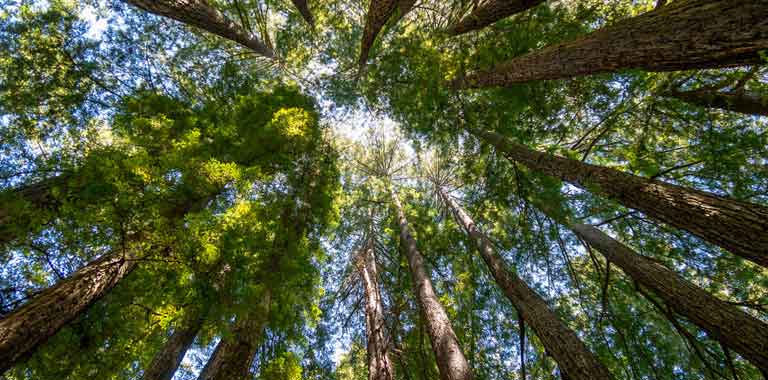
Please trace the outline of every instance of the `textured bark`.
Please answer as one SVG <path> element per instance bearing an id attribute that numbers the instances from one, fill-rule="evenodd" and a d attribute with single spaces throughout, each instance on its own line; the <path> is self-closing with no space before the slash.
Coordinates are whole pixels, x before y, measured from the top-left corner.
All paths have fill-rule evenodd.
<path id="1" fill-rule="evenodd" d="M 312 27 L 314 27 L 314 19 L 312 14 L 307 0 L 292 0 L 292 2 L 299 11 L 302 16 L 308 24 Z"/>
<path id="2" fill-rule="evenodd" d="M 61 205 L 61 200 L 53 194 L 53 189 L 60 189 L 62 193 L 68 193 L 70 177 L 62 175 L 13 189 L 4 191 L 0 196 L 0 246 L 19 238 L 35 229 L 35 219 L 48 213 L 57 211 Z"/>
<path id="3" fill-rule="evenodd" d="M 401 243 L 407 256 L 412 279 L 414 285 L 418 303 L 426 321 L 428 332 L 439 370 L 441 380 L 469 380 L 473 378 L 469 365 L 460 347 L 448 316 L 435 293 L 430 279 L 424 265 L 424 260 L 417 247 L 415 239 L 411 236 L 407 220 L 396 192 L 390 186 L 390 194 L 397 213 Z"/>
<path id="4" fill-rule="evenodd" d="M 483 28 L 507 17 L 523 12 L 536 6 L 544 2 L 546 0 L 488 0 L 448 29 L 449 35 L 458 35 Z"/>
<path id="5" fill-rule="evenodd" d="M 122 255 L 111 254 L 94 261 L 76 272 L 70 277 L 45 290 L 33 299 L 10 314 L 0 321 L 0 373 L 4 372 L 33 353 L 35 349 L 45 342 L 67 324 L 72 321 L 85 311 L 95 302 L 103 296 L 135 268 L 136 262 Z"/>
<path id="6" fill-rule="evenodd" d="M 145 380 L 171 380 L 180 364 L 187 351 L 194 341 L 203 323 L 203 319 L 198 316 L 193 316 L 184 320 L 183 324 L 174 328 L 174 331 L 146 369 L 143 378 Z"/>
<path id="7" fill-rule="evenodd" d="M 510 85 L 529 81 L 559 79 L 599 73 L 612 72 L 624 69 L 638 69 L 656 72 L 728 67 L 761 63 L 758 52 L 768 48 L 768 0 L 678 0 L 660 8 L 601 29 L 576 40 L 552 46 L 512 59 L 488 71 L 481 71 L 456 80 L 451 84 L 455 88 L 478 88 Z"/>
<path id="8" fill-rule="evenodd" d="M 539 295 L 514 273 L 507 270 L 503 258 L 499 256 L 489 238 L 479 230 L 469 215 L 448 195 L 442 189 L 438 189 L 439 195 L 451 211 L 455 218 L 476 245 L 483 259 L 497 283 L 514 307 L 539 338 L 546 350 L 559 365 L 561 372 L 567 374 L 569 378 L 587 380 L 596 379 L 612 379 L 610 372 L 584 344 L 572 330 L 566 326 Z"/>
<path id="9" fill-rule="evenodd" d="M 259 306 L 235 322 L 231 334 L 223 337 L 217 346 L 213 354 L 199 375 L 198 380 L 244 380 L 250 378 L 249 369 L 260 344 L 268 321 L 268 317 L 271 301 L 271 294 L 268 289 Z"/>
<path id="10" fill-rule="evenodd" d="M 579 161 L 539 152 L 513 142 L 498 133 L 487 131 L 474 131 L 478 136 L 493 145 L 509 159 L 520 163 L 533 170 L 559 178 L 566 182 L 617 201 L 627 207 L 641 211 L 650 217 L 698 236 L 739 256 L 768 268 L 768 207 L 718 196 L 708 193 L 624 173 L 614 169 L 587 164 Z"/>
<path id="11" fill-rule="evenodd" d="M 393 366 L 389 357 L 389 341 L 385 333 L 384 314 L 373 247 L 373 241 L 369 239 L 369 244 L 361 250 L 357 258 L 356 267 L 364 288 L 365 304 L 367 348 L 368 372 L 368 380 L 394 380 Z"/>
<path id="12" fill-rule="evenodd" d="M 692 91 L 671 91 L 663 95 L 676 98 L 688 103 L 707 108 L 715 108 L 744 114 L 768 116 L 768 97 L 762 96 L 744 91 L 740 92 L 725 92 L 705 90 L 694 90 Z"/>
<path id="13" fill-rule="evenodd" d="M 243 27 L 229 19 L 222 13 L 213 7 L 205 0 L 123 0 L 128 3 L 151 13 L 170 18 L 175 20 L 198 28 L 235 42 L 250 49 L 260 55 L 270 58 L 274 58 L 274 52 L 256 37 L 249 34 Z"/>
<path id="14" fill-rule="evenodd" d="M 639 284 L 647 288 L 663 300 L 665 304 L 679 314 L 706 331 L 710 337 L 731 348 L 753 364 L 764 373 L 768 373 L 768 325 L 740 310 L 737 306 L 724 302 L 684 279 L 664 266 L 639 254 L 592 226 L 579 224 L 571 226 L 572 230 L 586 242 L 603 254 L 608 261 L 618 266 L 630 277 Z"/>
<path id="15" fill-rule="evenodd" d="M 362 39 L 360 56 L 358 62 L 361 72 L 365 67 L 369 57 L 370 51 L 379 33 L 390 18 L 395 17 L 393 24 L 395 24 L 410 11 L 415 3 L 415 0 L 371 0 L 367 16 Z"/>

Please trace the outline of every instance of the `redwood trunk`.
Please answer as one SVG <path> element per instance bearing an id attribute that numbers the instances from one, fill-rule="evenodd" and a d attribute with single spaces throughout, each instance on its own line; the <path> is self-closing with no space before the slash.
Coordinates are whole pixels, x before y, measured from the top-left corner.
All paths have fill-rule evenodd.
<path id="1" fill-rule="evenodd" d="M 121 255 L 112 254 L 104 256 L 79 270 L 70 277 L 45 290 L 29 302 L 0 320 L 0 374 L 22 361 L 34 352 L 37 347 L 44 343 L 66 325 L 75 319 L 112 288 L 135 268 L 136 262 Z"/>
<path id="2" fill-rule="evenodd" d="M 368 11 L 361 44 L 361 51 L 358 64 L 361 69 L 366 65 L 370 51 L 378 34 L 396 9 L 398 0 L 371 0 Z"/>
<path id="3" fill-rule="evenodd" d="M 499 134 L 488 131 L 475 131 L 479 136 L 505 154 L 508 159 L 518 162 L 536 171 L 559 178 L 578 187 L 610 198 L 630 208 L 636 209 L 655 219 L 698 236 L 739 256 L 768 268 L 768 207 L 718 196 L 708 193 L 636 176 L 613 169 L 588 164 L 575 160 L 539 152 L 513 142 Z"/>
<path id="4" fill-rule="evenodd" d="M 756 64 L 761 62 L 760 51 L 768 48 L 768 3 L 764 0 L 677 0 L 663 7 L 598 30 L 576 40 L 548 47 L 513 59 L 497 66 L 489 71 L 481 71 L 456 80 L 452 84 L 454 88 L 477 88 L 503 86 L 537 80 L 552 80 L 629 69 L 638 69 L 656 72 L 717 68 Z"/>
<path id="5" fill-rule="evenodd" d="M 222 13 L 213 7 L 205 0 L 123 0 L 128 3 L 151 13 L 170 18 L 175 20 L 201 29 L 237 43 L 250 49 L 260 55 L 270 58 L 274 57 L 274 52 L 256 37 L 249 34 L 243 27 L 229 19 Z"/>
<path id="6" fill-rule="evenodd" d="M 468 363 L 460 347 L 448 316 L 435 293 L 430 279 L 427 273 L 423 262 L 424 260 L 417 248 L 415 239 L 410 235 L 408 223 L 399 199 L 393 188 L 390 188 L 390 193 L 397 212 L 401 242 L 408 260 L 411 275 L 415 288 L 418 303 L 425 318 L 432 346 L 438 366 L 441 380 L 471 380 L 472 376 Z"/>
<path id="7" fill-rule="evenodd" d="M 612 379 L 610 372 L 584 344 L 571 329 L 566 326 L 539 295 L 514 273 L 507 270 L 504 260 L 495 251 L 489 238 L 477 229 L 474 222 L 466 212 L 449 196 L 442 189 L 438 189 L 440 197 L 450 209 L 458 223 L 462 226 L 476 245 L 495 280 L 522 318 L 533 330 L 539 338 L 547 352 L 551 355 L 558 364 L 562 373 L 566 374 L 569 378 L 586 380 L 597 379 Z"/>
<path id="8" fill-rule="evenodd" d="M 312 14 L 307 0 L 292 0 L 292 2 L 299 11 L 301 15 L 310 26 L 314 28 L 314 19 Z"/>
<path id="9" fill-rule="evenodd" d="M 748 92 L 735 92 L 729 93 L 725 92 L 702 90 L 696 90 L 692 91 L 672 91 L 664 95 L 676 98 L 682 101 L 695 105 L 707 108 L 714 108 L 751 115 L 755 115 L 768 116 L 768 97 L 764 97 Z"/>
<path id="10" fill-rule="evenodd" d="M 0 246 L 17 239 L 34 230 L 36 223 L 35 219 L 46 213 L 58 210 L 61 205 L 60 199 L 53 195 L 52 189 L 59 188 L 66 195 L 68 188 L 69 176 L 58 176 L 35 183 L 4 191 L 0 196 Z"/>
<path id="11" fill-rule="evenodd" d="M 507 17 L 523 12 L 536 6 L 544 2 L 546 0 L 489 0 L 474 10 L 448 29 L 449 34 L 454 36 L 481 29 L 498 21 Z"/>
<path id="12" fill-rule="evenodd" d="M 359 275 L 364 287 L 368 365 L 368 380 L 394 380 L 393 367 L 389 355 L 389 342 L 385 333 L 384 315 L 376 265 L 372 241 L 370 241 L 367 247 L 363 248 L 360 253 L 356 264 Z"/>
<path id="13" fill-rule="evenodd" d="M 187 351 L 194 341 L 202 325 L 203 319 L 199 317 L 195 316 L 187 319 L 183 325 L 176 327 L 171 335 L 158 353 L 154 357 L 152 361 L 144 373 L 143 380 L 171 380 L 180 364 Z"/>
<path id="14" fill-rule="evenodd" d="M 604 255 L 607 260 L 618 266 L 630 277 L 639 284 L 647 288 L 663 300 L 668 307 L 706 331 L 712 338 L 733 349 L 763 372 L 768 374 L 768 325 L 740 310 L 737 306 L 724 302 L 689 282 L 664 266 L 639 254 L 592 226 L 578 224 L 571 227 L 573 231 L 585 241 Z"/>

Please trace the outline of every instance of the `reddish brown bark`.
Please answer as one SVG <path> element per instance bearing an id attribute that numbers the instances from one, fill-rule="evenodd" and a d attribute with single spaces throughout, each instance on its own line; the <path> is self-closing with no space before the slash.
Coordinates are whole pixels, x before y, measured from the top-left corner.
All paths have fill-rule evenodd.
<path id="1" fill-rule="evenodd" d="M 355 264 L 363 287 L 365 298 L 366 332 L 367 342 L 368 380 L 393 380 L 395 376 L 389 354 L 390 343 L 385 333 L 384 314 L 379 284 L 373 244 L 373 240 L 369 238 L 369 242 L 358 254 Z"/>
<path id="2" fill-rule="evenodd" d="M 578 224 L 570 226 L 572 230 L 586 242 L 604 255 L 607 260 L 621 268 L 633 280 L 651 291 L 673 310 L 706 331 L 714 339 L 731 348 L 753 364 L 764 373 L 768 373 L 768 325 L 744 312 L 734 305 L 724 302 L 691 283 L 659 263 L 641 255 L 592 226 Z"/>
<path id="3" fill-rule="evenodd" d="M 566 374 L 571 379 L 595 380 L 600 379 L 612 379 L 610 372 L 584 344 L 572 330 L 566 326 L 539 295 L 514 273 L 507 270 L 506 264 L 494 249 L 494 245 L 486 235 L 479 231 L 471 217 L 447 194 L 438 187 L 438 192 L 443 201 L 451 211 L 455 218 L 476 245 L 483 259 L 500 288 L 521 316 L 523 321 L 529 325 L 539 338 L 547 352 L 551 355 L 558 364 L 562 373 Z"/>
<path id="4" fill-rule="evenodd" d="M 304 19 L 311 27 L 314 27 L 314 19 L 312 14 L 307 0 L 291 0 L 295 7 L 297 8 Z"/>
<path id="5" fill-rule="evenodd" d="M 768 268 L 768 207 L 717 196 L 713 194 L 632 175 L 614 169 L 587 164 L 579 161 L 539 152 L 513 142 L 500 134 L 488 131 L 475 131 L 474 133 L 503 153 L 508 159 L 522 164 L 533 170 L 555 177 L 579 187 L 614 200 L 630 208 L 636 209 L 655 219 L 698 236 L 739 256 Z"/>
<path id="6" fill-rule="evenodd" d="M 369 58 L 370 51 L 378 35 L 389 19 L 395 16 L 393 25 L 405 16 L 412 8 L 415 2 L 414 0 L 371 0 L 369 7 L 361 43 L 361 50 L 358 62 L 361 71 L 364 69 Z"/>
<path id="7" fill-rule="evenodd" d="M 448 33 L 454 36 L 481 29 L 498 21 L 507 17 L 523 12 L 536 6 L 544 2 L 546 0 L 488 0 L 474 10 L 455 24 L 448 28 Z"/>
<path id="8" fill-rule="evenodd" d="M 120 254 L 106 255 L 77 271 L 70 277 L 45 290 L 27 303 L 0 320 L 0 373 L 4 372 L 33 353 L 37 347 L 44 343 L 63 327 L 83 313 L 95 302 L 103 296 L 135 268 L 136 262 Z"/>
<path id="9" fill-rule="evenodd" d="M 728 92 L 704 90 L 693 90 L 691 91 L 671 91 L 665 94 L 666 96 L 673 97 L 688 103 L 707 108 L 715 108 L 740 113 L 751 115 L 755 115 L 768 116 L 768 97 L 762 96 L 744 91 Z"/>
<path id="10" fill-rule="evenodd" d="M 629 69 L 638 69 L 657 72 L 728 67 L 761 63 L 760 51 L 768 48 L 768 7 L 765 0 L 678 0 L 659 8 L 601 29 L 578 39 L 552 46 L 509 60 L 488 71 L 481 71 L 456 80 L 451 85 L 459 89 L 504 86 L 536 80 L 552 80 Z"/>
<path id="11" fill-rule="evenodd" d="M 171 380 L 174 375 L 187 351 L 194 341 L 202 325 L 203 319 L 198 316 L 191 316 L 183 321 L 180 326 L 176 326 L 173 332 L 160 350 L 154 357 L 152 361 L 148 366 L 143 375 L 143 380 Z"/>
<path id="12" fill-rule="evenodd" d="M 438 299 L 424 265 L 424 260 L 416 245 L 415 239 L 411 236 L 407 220 L 396 192 L 390 186 L 390 194 L 397 213 L 401 243 L 407 257 L 418 303 L 425 318 L 429 336 L 438 366 L 441 380 L 469 380 L 473 378 L 469 365 L 460 347 L 447 314 Z"/>
<path id="13" fill-rule="evenodd" d="M 224 14 L 213 7 L 205 0 L 123 0 L 128 3 L 151 13 L 170 18 L 188 25 L 193 26 L 237 43 L 250 49 L 260 55 L 270 58 L 274 57 L 274 52 L 256 37 L 251 35 L 240 25 L 227 18 Z"/>

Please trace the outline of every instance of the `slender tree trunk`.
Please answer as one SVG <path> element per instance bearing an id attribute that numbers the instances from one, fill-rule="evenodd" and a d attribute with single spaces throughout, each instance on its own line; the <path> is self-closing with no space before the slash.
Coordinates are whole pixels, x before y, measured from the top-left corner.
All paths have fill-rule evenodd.
<path id="1" fill-rule="evenodd" d="M 636 209 L 653 218 L 677 228 L 685 230 L 707 241 L 764 267 L 768 267 L 768 207 L 718 196 L 708 193 L 636 176 L 613 169 L 588 164 L 575 160 L 538 152 L 516 143 L 497 133 L 488 131 L 473 131 L 480 137 L 494 146 L 510 160 L 518 162 L 533 170 L 555 177 L 581 188 L 605 196 L 630 208 Z"/>
<path id="2" fill-rule="evenodd" d="M 666 96 L 673 97 L 688 103 L 707 108 L 716 108 L 729 111 L 751 115 L 755 115 L 768 116 L 768 97 L 743 91 L 730 92 L 726 92 L 703 90 L 694 90 L 692 91 L 671 91 L 664 94 Z"/>
<path id="3" fill-rule="evenodd" d="M 256 37 L 252 35 L 241 26 L 228 18 L 222 13 L 209 4 L 207 0 L 123 0 L 126 2 L 151 13 L 170 18 L 175 20 L 201 29 L 237 43 L 250 49 L 260 55 L 270 58 L 274 58 L 274 52 Z"/>
<path id="4" fill-rule="evenodd" d="M 299 11 L 302 16 L 308 24 L 312 27 L 314 27 L 314 19 L 312 14 L 307 0 L 291 0 L 294 5 Z"/>
<path id="5" fill-rule="evenodd" d="M 199 375 L 198 380 L 243 380 L 248 378 L 251 364 L 261 342 L 268 320 L 271 304 L 271 291 L 267 289 L 259 307 L 240 318 L 234 324 L 231 334 L 223 337 L 217 346 L 213 354 Z"/>
<path id="6" fill-rule="evenodd" d="M 415 288 L 418 303 L 425 318 L 431 342 L 438 366 L 441 380 L 469 380 L 473 378 L 469 365 L 460 347 L 448 316 L 435 293 L 430 279 L 424 266 L 424 260 L 417 248 L 415 239 L 410 234 L 407 220 L 398 197 L 392 186 L 389 191 L 397 212 L 401 241 L 408 260 L 412 278 Z"/>
<path id="7" fill-rule="evenodd" d="M 65 194 L 71 190 L 69 184 L 70 176 L 62 175 L 50 178 L 32 184 L 24 185 L 20 187 L 3 191 L 0 195 L 0 247 L 33 231 L 36 227 L 46 222 L 44 215 L 57 212 L 61 205 L 61 199 L 53 194 L 53 190 L 56 189 Z"/>
<path id="8" fill-rule="evenodd" d="M 94 261 L 76 272 L 70 277 L 45 290 L 29 302 L 0 320 L 0 373 L 4 372 L 25 359 L 63 327 L 78 317 L 134 269 L 137 263 L 130 258 L 119 254 L 111 254 Z"/>
<path id="9" fill-rule="evenodd" d="M 360 251 L 356 264 L 357 270 L 363 285 L 365 297 L 366 328 L 368 365 L 368 380 L 394 380 L 393 366 L 389 357 L 389 341 L 385 333 L 384 314 L 378 280 L 378 276 L 373 248 L 373 242 L 369 236 L 369 244 Z"/>
<path id="10" fill-rule="evenodd" d="M 451 85 L 458 89 L 504 86 L 531 81 L 559 79 L 629 69 L 638 69 L 657 72 L 728 67 L 761 63 L 760 51 L 768 48 L 768 3 L 764 0 L 678 0 L 660 8 L 601 29 L 576 40 L 548 47 L 513 59 L 501 64 L 489 71 L 481 71 L 456 80 Z"/>
<path id="11" fill-rule="evenodd" d="M 594 379 L 612 379 L 610 372 L 584 344 L 572 330 L 566 326 L 539 295 L 514 273 L 507 270 L 503 259 L 495 250 L 493 244 L 487 236 L 478 230 L 473 220 L 444 190 L 439 188 L 438 192 L 443 201 L 451 211 L 457 221 L 464 229 L 476 245 L 496 282 L 524 320 L 533 330 L 539 338 L 545 348 L 552 356 L 558 364 L 563 373 L 567 373 L 570 378 L 587 380 Z"/>
<path id="12" fill-rule="evenodd" d="M 161 349 L 154 357 L 144 373 L 143 380 L 171 380 L 190 346 L 191 346 L 201 327 L 204 319 L 197 315 L 185 319 L 181 325 L 175 327 L 173 332 Z"/>
<path id="13" fill-rule="evenodd" d="M 488 0 L 480 6 L 475 9 L 468 15 L 455 24 L 448 28 L 449 35 L 460 35 L 472 31 L 481 29 L 498 21 L 507 17 L 523 12 L 536 6 L 544 2 L 546 0 Z"/>
<path id="14" fill-rule="evenodd" d="M 706 331 L 711 337 L 734 350 L 764 373 L 768 373 L 768 325 L 744 312 L 734 305 L 724 302 L 684 279 L 664 266 L 639 254 L 592 226 L 581 224 L 571 225 L 572 230 L 587 243 L 603 254 L 608 261 L 618 266 L 630 277 L 640 285 L 645 287 L 661 298 L 668 307 Z"/>

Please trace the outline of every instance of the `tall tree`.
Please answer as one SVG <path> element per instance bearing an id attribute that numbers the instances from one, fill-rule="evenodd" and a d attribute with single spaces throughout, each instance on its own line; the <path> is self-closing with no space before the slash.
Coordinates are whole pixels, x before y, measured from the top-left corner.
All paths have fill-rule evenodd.
<path id="1" fill-rule="evenodd" d="M 388 20 L 394 16 L 396 17 L 395 22 L 399 21 L 402 17 L 412 9 L 415 0 L 371 0 L 368 11 L 364 28 L 358 65 L 361 72 L 364 70 L 369 58 L 370 51 L 378 35 L 386 24 Z"/>
<path id="2" fill-rule="evenodd" d="M 5 191 L 0 196 L 0 246 L 17 239 L 34 229 L 35 225 L 44 224 L 44 220 L 40 222 L 41 217 L 57 210 L 61 205 L 61 199 L 54 194 L 55 189 L 59 192 L 68 193 L 69 178 L 65 175 L 60 175 Z"/>
<path id="3" fill-rule="evenodd" d="M 270 59 L 275 56 L 274 51 L 258 38 L 247 31 L 240 25 L 231 20 L 205 0 L 123 0 L 128 3 L 151 13 L 170 18 L 175 20 L 201 29 L 237 43 L 250 49 L 256 53 Z"/>
<path id="4" fill-rule="evenodd" d="M 573 224 L 569 227 L 588 244 L 603 254 L 608 261 L 616 265 L 641 286 L 646 287 L 662 300 L 670 308 L 706 331 L 714 339 L 737 352 L 753 364 L 765 374 L 768 373 L 768 325 L 744 312 L 734 305 L 720 300 L 686 280 L 656 261 L 638 254 L 628 247 L 604 233 L 595 227 L 583 224 Z"/>
<path id="5" fill-rule="evenodd" d="M 679 0 L 641 15 L 598 30 L 576 40 L 555 45 L 514 58 L 487 71 L 480 71 L 455 80 L 450 85 L 458 89 L 504 86 L 531 81 L 560 79 L 627 69 L 638 69 L 657 72 L 740 66 L 759 63 L 762 59 L 759 52 L 768 48 L 768 8 L 763 0 L 747 0 L 735 2 L 731 0 Z"/>
<path id="6" fill-rule="evenodd" d="M 597 166 L 566 158 L 539 152 L 517 143 L 497 133 L 485 130 L 472 131 L 501 152 L 510 160 L 521 163 L 531 169 L 560 179 L 581 188 L 605 196 L 626 206 L 643 212 L 649 216 L 672 226 L 685 230 L 758 265 L 768 267 L 768 207 L 740 201 L 629 174 L 610 168 Z"/>
<path id="7" fill-rule="evenodd" d="M 155 355 L 152 361 L 144 372 L 143 380 L 171 380 L 189 348 L 193 343 L 203 323 L 203 316 L 194 314 L 187 316 L 174 328 L 172 333 L 162 347 Z"/>
<path id="8" fill-rule="evenodd" d="M 534 7 L 544 2 L 546 0 L 487 0 L 456 23 L 452 25 L 448 28 L 448 33 L 455 36 L 481 29 L 502 19 L 525 11 Z"/>
<path id="9" fill-rule="evenodd" d="M 412 237 L 404 211 L 395 189 L 390 184 L 389 191 L 396 212 L 400 233 L 401 244 L 407 257 L 418 303 L 426 321 L 428 333 L 437 362 L 441 380 L 469 380 L 473 378 L 469 365 L 463 353 L 448 316 L 434 291 L 432 283 L 424 265 L 424 259 L 416 246 L 416 240 Z"/>
<path id="10" fill-rule="evenodd" d="M 757 93 L 749 92 L 743 89 L 729 92 L 716 90 L 704 89 L 682 91 L 673 89 L 662 94 L 665 96 L 675 98 L 684 102 L 707 108 L 715 108 L 750 115 L 755 115 L 768 116 L 768 97 Z"/>
<path id="11" fill-rule="evenodd" d="M 470 237 L 477 247 L 482 257 L 496 282 L 520 315 L 522 320 L 531 327 L 539 338 L 545 348 L 552 356 L 558 364 L 564 376 L 570 379 L 612 379 L 611 374 L 595 355 L 591 352 L 571 329 L 566 326 L 548 306 L 545 301 L 520 278 L 514 273 L 507 270 L 504 260 L 495 252 L 494 245 L 486 235 L 479 231 L 472 219 L 440 185 L 436 184 L 436 190 L 441 200 L 450 210 L 456 220 Z"/>
<path id="12" fill-rule="evenodd" d="M 309 7 L 309 3 L 308 0 L 291 0 L 295 7 L 297 8 L 304 19 L 310 26 L 310 27 L 314 27 L 315 23 L 314 18 Z"/>

